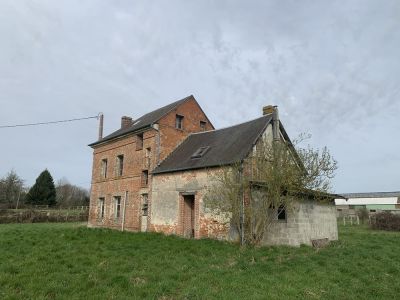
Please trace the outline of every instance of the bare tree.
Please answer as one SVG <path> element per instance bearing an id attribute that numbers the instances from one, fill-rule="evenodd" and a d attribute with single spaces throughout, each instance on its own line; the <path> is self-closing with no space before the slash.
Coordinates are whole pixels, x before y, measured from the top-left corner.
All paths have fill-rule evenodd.
<path id="1" fill-rule="evenodd" d="M 259 245 L 266 233 L 273 223 L 278 221 L 281 215 L 292 208 L 293 199 L 312 194 L 314 199 L 323 201 L 330 189 L 331 180 L 337 167 L 337 163 L 325 147 L 321 150 L 313 149 L 309 146 L 303 148 L 298 145 L 306 136 L 302 135 L 296 142 L 296 147 L 289 141 L 261 138 L 249 156 L 244 160 L 222 168 L 212 175 L 212 184 L 206 194 L 205 199 L 205 207 L 222 216 L 238 231 L 242 244 Z"/>
<path id="2" fill-rule="evenodd" d="M 84 206 L 88 205 L 89 201 L 89 194 L 88 190 L 78 186 L 71 184 L 66 178 L 62 178 L 57 182 L 56 187 L 56 196 L 58 205 L 62 207 L 80 206 Z"/>
<path id="3" fill-rule="evenodd" d="M 0 180 L 0 203 L 8 208 L 16 208 L 20 200 L 24 193 L 24 182 L 17 174 L 13 169 L 7 175 Z"/>

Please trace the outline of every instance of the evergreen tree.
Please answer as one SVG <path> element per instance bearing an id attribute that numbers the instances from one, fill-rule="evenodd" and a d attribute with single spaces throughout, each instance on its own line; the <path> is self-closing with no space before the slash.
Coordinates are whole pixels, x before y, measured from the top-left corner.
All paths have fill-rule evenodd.
<path id="1" fill-rule="evenodd" d="M 36 180 L 35 184 L 30 189 L 26 197 L 26 202 L 35 205 L 47 205 L 52 206 L 56 204 L 56 191 L 53 179 L 49 171 L 46 169 L 40 174 Z"/>

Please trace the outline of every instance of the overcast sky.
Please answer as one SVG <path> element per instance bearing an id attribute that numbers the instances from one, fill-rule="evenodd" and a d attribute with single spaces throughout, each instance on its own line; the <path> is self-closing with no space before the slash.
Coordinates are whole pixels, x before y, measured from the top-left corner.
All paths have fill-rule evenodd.
<path id="1" fill-rule="evenodd" d="M 125 115 L 136 117 L 193 93 L 217 129 L 259 117 L 263 105 L 278 104 L 282 122 L 292 138 L 305 131 L 314 135 L 309 142 L 314 147 L 327 146 L 340 165 L 333 186 L 335 192 L 400 191 L 400 0 L 319 1 L 167 1 L 1 0 L 0 8 L 0 125 L 40 122 L 91 116 L 103 112 L 105 116 L 105 135 L 120 127 L 120 116 Z M 97 139 L 97 121 L 93 119 L 69 124 L 5 129 L 0 129 L 0 177 L 13 168 L 30 186 L 42 170 L 48 168 L 55 180 L 65 177 L 72 183 L 85 187 L 90 187 L 92 151 L 87 145 Z"/>

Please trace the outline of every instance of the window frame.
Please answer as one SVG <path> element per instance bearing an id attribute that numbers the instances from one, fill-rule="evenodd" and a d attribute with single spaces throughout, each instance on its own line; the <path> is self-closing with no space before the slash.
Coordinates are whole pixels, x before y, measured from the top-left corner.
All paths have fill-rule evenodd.
<path id="1" fill-rule="evenodd" d="M 149 174 L 148 170 L 142 170 L 141 179 L 141 186 L 144 187 L 148 187 L 149 181 Z"/>
<path id="2" fill-rule="evenodd" d="M 115 220 L 119 220 L 121 217 L 121 201 L 122 197 L 120 196 L 114 196 L 114 218 Z"/>
<path id="3" fill-rule="evenodd" d="M 108 164 L 108 160 L 107 158 L 103 158 L 101 161 L 101 177 L 102 179 L 106 179 L 107 178 Z"/>
<path id="4" fill-rule="evenodd" d="M 142 216 L 148 216 L 148 193 L 143 193 L 142 195 L 141 193 L 142 201 L 142 205 L 141 209 L 142 213 Z"/>
<path id="5" fill-rule="evenodd" d="M 277 212 L 276 217 L 279 222 L 286 222 L 287 220 L 287 213 L 286 209 L 284 205 L 280 205 L 277 210 Z M 283 218 L 282 216 L 283 214 Z"/>
<path id="6" fill-rule="evenodd" d="M 117 177 L 122 176 L 123 176 L 123 172 L 124 166 L 123 168 L 124 160 L 124 156 L 125 155 L 121 154 L 116 157 L 116 175 Z"/>
<path id="7" fill-rule="evenodd" d="M 200 127 L 202 131 L 206 131 L 207 122 L 206 121 L 202 121 L 202 120 L 198 123 L 200 123 Z"/>
<path id="8" fill-rule="evenodd" d="M 183 130 L 184 128 L 184 116 L 182 115 L 176 114 L 175 123 L 175 128 L 179 130 Z"/>
<path id="9" fill-rule="evenodd" d="M 99 202 L 99 218 L 100 220 L 104 220 L 105 216 L 105 197 L 100 197 L 98 198 Z"/>
<path id="10" fill-rule="evenodd" d="M 140 133 L 136 135 L 136 151 L 144 149 L 143 148 L 144 140 L 144 136 L 143 133 Z"/>

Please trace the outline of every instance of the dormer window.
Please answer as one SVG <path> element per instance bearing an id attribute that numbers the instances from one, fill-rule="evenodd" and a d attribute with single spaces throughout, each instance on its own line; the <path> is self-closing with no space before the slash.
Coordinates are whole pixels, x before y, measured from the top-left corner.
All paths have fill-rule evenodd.
<path id="1" fill-rule="evenodd" d="M 201 147 L 197 150 L 196 150 L 191 157 L 192 159 L 199 158 L 203 157 L 205 154 L 210 148 L 209 146 L 203 146 L 205 147 Z"/>
<path id="2" fill-rule="evenodd" d="M 176 115 L 176 122 L 175 126 L 177 130 L 178 129 L 182 130 L 183 128 L 183 122 L 184 116 L 180 115 Z"/>

